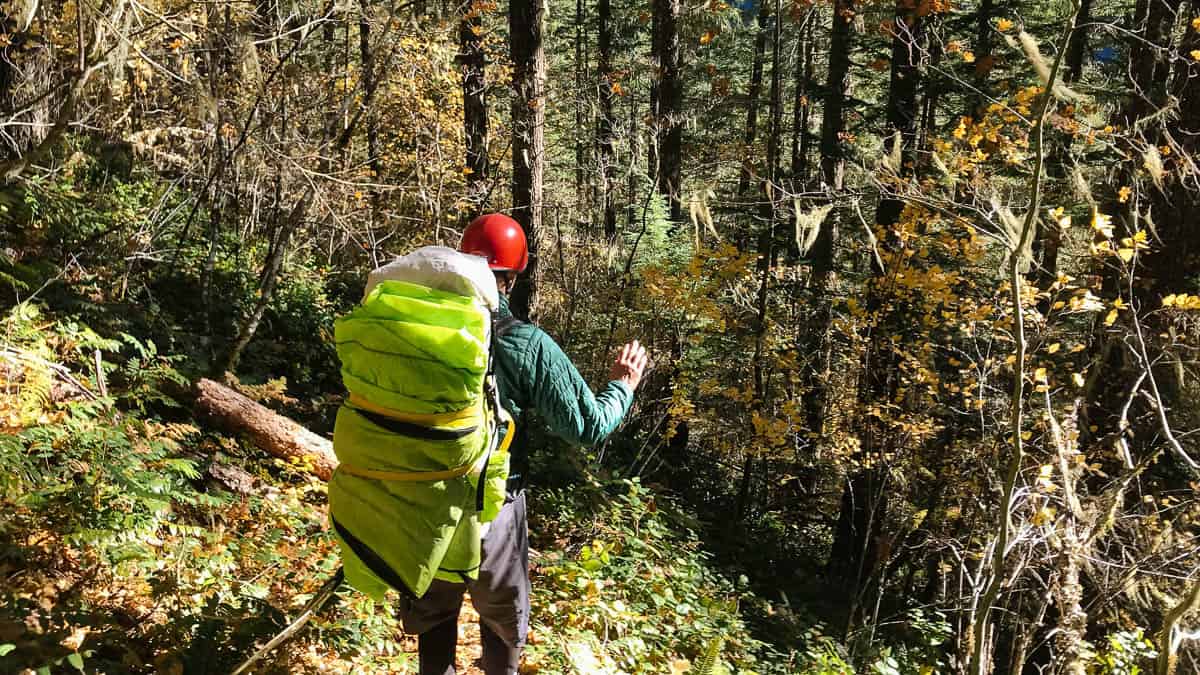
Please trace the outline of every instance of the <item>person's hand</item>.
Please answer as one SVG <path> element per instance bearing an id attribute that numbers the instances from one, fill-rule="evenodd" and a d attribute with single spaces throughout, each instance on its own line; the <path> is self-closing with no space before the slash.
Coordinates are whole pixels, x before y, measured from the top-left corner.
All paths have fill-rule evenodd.
<path id="1" fill-rule="evenodd" d="M 640 345 L 638 341 L 634 341 L 623 346 L 620 354 L 611 370 L 610 379 L 620 381 L 627 385 L 631 391 L 636 390 L 641 380 L 645 368 L 648 362 L 648 356 L 644 347 Z"/>

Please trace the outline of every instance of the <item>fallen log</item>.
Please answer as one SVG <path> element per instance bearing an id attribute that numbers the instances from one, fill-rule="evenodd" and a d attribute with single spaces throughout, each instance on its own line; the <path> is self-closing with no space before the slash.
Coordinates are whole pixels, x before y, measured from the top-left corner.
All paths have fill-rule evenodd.
<path id="1" fill-rule="evenodd" d="M 338 463 L 329 440 L 312 432 L 290 419 L 213 380 L 201 379 L 195 385 L 195 410 L 199 419 L 227 432 L 246 434 L 259 447 L 274 456 L 289 461 L 295 459 L 312 465 L 313 474 L 324 480 L 329 480 Z"/>

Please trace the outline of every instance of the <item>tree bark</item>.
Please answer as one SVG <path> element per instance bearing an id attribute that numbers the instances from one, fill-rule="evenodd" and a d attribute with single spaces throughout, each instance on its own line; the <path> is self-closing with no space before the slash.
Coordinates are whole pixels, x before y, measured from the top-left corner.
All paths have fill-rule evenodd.
<path id="1" fill-rule="evenodd" d="M 1181 16 L 1182 0 L 1138 0 L 1129 45 L 1129 99 L 1116 116 L 1116 125 L 1139 133 L 1136 138 L 1150 151 L 1164 143 L 1164 130 L 1181 144 L 1171 156 L 1193 156 L 1200 148 L 1196 135 L 1200 130 L 1200 77 L 1176 77 L 1173 91 L 1169 91 L 1170 61 L 1191 62 L 1187 52 L 1200 46 L 1200 36 L 1188 27 L 1181 44 L 1172 44 L 1174 21 Z M 1163 296 L 1186 289 L 1184 279 L 1200 258 L 1200 240 L 1193 225 L 1200 216 L 1200 197 L 1175 177 L 1165 178 L 1161 187 L 1145 180 L 1141 158 L 1135 153 L 1120 169 L 1116 185 L 1137 187 L 1140 180 L 1146 194 L 1139 212 L 1152 214 L 1154 241 L 1163 243 L 1138 255 L 1139 278 L 1134 290 L 1148 309 L 1156 307 Z M 1120 421 L 1127 394 L 1125 377 L 1134 359 L 1121 336 L 1112 334 L 1096 321 L 1091 354 L 1099 364 L 1098 376 L 1091 379 L 1085 393 L 1086 403 L 1081 432 L 1084 444 L 1128 434 L 1139 441 L 1139 446 L 1158 433 L 1158 424 L 1133 422 L 1130 430 Z M 1131 236 L 1141 214 L 1134 212 L 1132 199 L 1123 204 L 1113 197 L 1101 209 L 1113 215 L 1121 237 Z M 1120 265 L 1105 265 L 1099 269 L 1106 293 L 1120 294 L 1126 281 Z M 1148 121 L 1166 106 L 1171 96 L 1178 100 L 1178 118 L 1172 121 Z M 1150 419 L 1137 412 L 1137 402 L 1130 420 Z"/>
<path id="2" fill-rule="evenodd" d="M 823 434 L 826 390 L 832 367 L 830 331 L 831 322 L 830 303 L 824 301 L 834 277 L 834 261 L 838 219 L 835 214 L 830 214 L 823 223 L 810 252 L 812 301 L 817 309 L 810 321 L 810 332 L 807 338 L 808 352 L 815 355 L 814 363 L 807 370 L 806 387 L 810 393 L 805 399 L 806 419 L 809 432 L 815 439 Z M 821 165 L 821 178 L 826 190 L 835 193 L 843 188 L 844 166 L 842 139 L 844 131 L 844 111 L 851 86 L 849 74 L 852 26 L 856 10 L 855 0 L 836 0 L 834 7 L 820 143 Z"/>
<path id="3" fill-rule="evenodd" d="M 472 1 L 460 18 L 459 27 L 460 52 L 459 59 L 464 103 L 463 112 L 465 144 L 465 164 L 468 171 L 467 184 L 467 198 L 474 210 L 479 210 L 486 199 L 488 190 L 489 160 L 487 148 L 488 138 L 488 122 L 486 97 L 485 62 L 481 39 L 482 24 L 480 11 Z"/>
<path id="4" fill-rule="evenodd" d="M 920 79 L 920 59 L 923 52 L 920 42 L 923 19 L 918 15 L 913 3 L 903 0 L 898 0 L 895 6 L 895 16 L 892 25 L 893 32 L 889 91 L 886 111 L 888 130 L 884 143 L 884 152 L 891 152 L 898 133 L 901 151 L 899 165 L 895 167 L 896 173 L 901 180 L 912 176 L 917 129 L 917 95 Z M 904 200 L 887 194 L 881 199 L 876 211 L 876 223 L 887 228 L 898 222 L 904 207 Z"/>
<path id="5" fill-rule="evenodd" d="M 378 115 L 373 104 L 374 95 L 377 84 L 377 77 L 374 53 L 370 45 L 370 5 L 368 0 L 361 0 L 359 28 L 359 44 L 364 94 L 362 105 L 365 109 L 366 125 L 367 157 L 371 175 L 371 181 L 373 185 L 380 181 L 380 157 L 378 123 Z M 379 224 L 381 194 L 377 188 L 372 187 L 369 194 L 370 206 L 370 226 L 373 230 Z"/>
<path id="6" fill-rule="evenodd" d="M 770 200 L 773 213 L 776 197 L 779 191 L 780 143 L 782 132 L 782 80 L 781 63 L 782 21 L 780 0 L 775 0 L 774 17 L 772 36 L 772 60 L 771 83 L 769 93 L 769 120 L 767 150 L 767 178 L 771 186 Z M 772 230 L 774 221 L 772 212 Z"/>
<path id="7" fill-rule="evenodd" d="M 1058 255 L 1062 244 L 1062 230 L 1053 218 L 1039 218 L 1035 244 L 1038 255 L 1036 282 L 1039 288 L 1046 290 L 1057 280 Z M 1083 25 L 1090 21 L 1092 0 L 1080 0 L 1079 17 L 1065 53 L 1063 80 L 1067 85 L 1075 82 L 1081 77 L 1087 42 L 1087 30 Z M 1068 180 L 1070 172 L 1068 165 L 1073 136 L 1070 132 L 1063 133 L 1053 148 L 1047 163 L 1049 169 L 1057 180 Z M 1044 312 L 1049 304 L 1048 298 L 1039 305 L 1039 309 Z"/>
<path id="8" fill-rule="evenodd" d="M 992 38 L 993 28 L 990 21 L 993 14 L 993 0 L 982 0 L 976 15 L 976 32 L 973 52 L 976 58 L 976 66 L 973 80 L 975 91 L 970 97 L 970 106 L 967 114 L 976 120 L 981 118 L 984 107 L 987 78 L 990 71 L 985 65 L 993 62 L 994 58 L 992 51 Z"/>
<path id="9" fill-rule="evenodd" d="M 254 306 L 251 312 L 240 325 L 237 336 L 228 350 L 216 362 L 211 374 L 219 376 L 226 372 L 234 373 L 246 347 L 253 338 L 271 300 L 279 279 L 279 274 L 293 234 L 304 221 L 314 197 L 314 188 L 310 186 L 293 208 L 287 219 L 284 223 L 276 241 L 269 251 L 260 276 L 259 287 Z"/>
<path id="10" fill-rule="evenodd" d="M 830 555 L 830 571 L 844 582 L 848 591 L 856 598 L 875 572 L 879 556 L 874 552 L 875 538 L 888 508 L 888 496 L 883 489 L 886 478 L 886 468 L 856 470 L 846 481 L 840 517 Z M 900 181 L 912 173 L 917 127 L 917 98 L 921 49 L 919 41 L 922 20 L 912 2 L 897 0 L 894 7 L 891 71 L 886 113 L 888 125 L 884 152 L 892 153 L 892 143 L 900 142 L 899 165 L 894 168 Z M 874 331 L 862 360 L 859 399 L 863 409 L 877 402 L 894 400 L 899 358 L 889 342 L 903 327 L 885 325 Z M 862 452 L 882 458 L 893 442 L 887 427 L 868 421 L 862 425 Z M 904 206 L 903 199 L 884 193 L 877 208 L 876 221 L 886 231 L 898 222 Z M 884 303 L 877 283 L 869 283 L 867 303 L 870 312 L 882 312 Z M 874 270 L 877 279 L 884 271 L 876 266 Z"/>
<path id="11" fill-rule="evenodd" d="M 1122 123 L 1122 128 L 1127 128 L 1158 110 L 1166 101 L 1166 84 L 1170 68 L 1165 55 L 1169 52 L 1169 40 L 1174 27 L 1171 22 L 1178 15 L 1182 0 L 1139 0 L 1135 10 L 1134 26 L 1139 38 L 1131 41 L 1129 59 L 1130 79 L 1133 89 L 1131 102 L 1125 107 Z"/>
<path id="12" fill-rule="evenodd" d="M 580 224 L 591 219 L 587 205 L 585 161 L 586 157 L 584 138 L 587 129 L 585 107 L 588 100 L 581 91 L 574 97 L 575 108 L 574 112 L 575 120 L 574 136 L 575 156 L 574 177 L 575 185 L 576 223 Z M 583 90 L 588 82 L 585 60 L 585 40 L 584 25 L 586 13 L 584 0 L 576 0 L 574 20 L 574 73 L 576 86 Z"/>
<path id="13" fill-rule="evenodd" d="M 667 200 L 670 220 L 675 223 L 682 220 L 681 182 L 682 144 L 682 83 L 680 69 L 680 47 L 678 29 L 682 8 L 681 0 L 653 0 L 654 26 L 653 45 L 653 58 L 657 65 L 654 119 L 657 135 L 656 166 L 653 166 L 656 189 Z"/>
<path id="14" fill-rule="evenodd" d="M 1178 644 L 1175 640 L 1175 629 L 1179 621 L 1187 614 L 1200 606 L 1200 580 L 1193 580 L 1184 598 L 1167 612 L 1159 636 L 1159 654 L 1156 662 L 1155 675 L 1176 675 L 1178 664 Z"/>
<path id="15" fill-rule="evenodd" d="M 761 95 L 764 64 L 768 31 L 767 24 L 770 19 L 771 3 L 767 0 L 761 0 L 757 16 L 757 24 L 758 28 L 755 39 L 752 70 L 747 99 L 746 125 L 743 140 L 743 155 L 736 194 L 739 199 L 745 196 L 748 189 L 753 171 L 754 144 L 757 136 L 758 116 L 758 108 Z"/>
<path id="16" fill-rule="evenodd" d="M 834 7 L 833 24 L 828 61 L 829 62 L 820 141 L 822 179 L 828 188 L 835 191 L 842 190 L 844 178 L 844 164 L 842 136 L 844 132 L 844 111 L 851 88 L 849 72 L 852 37 L 851 31 L 856 11 L 855 0 L 836 0 Z M 815 246 L 820 255 L 824 256 L 822 267 L 827 268 L 832 263 L 827 249 L 832 240 L 824 228 Z"/>
<path id="17" fill-rule="evenodd" d="M 1078 81 L 1082 74 L 1087 46 L 1087 36 L 1089 28 L 1086 24 L 1090 22 L 1090 16 L 1093 0 L 1080 0 L 1079 18 L 1076 24 L 1076 28 L 1068 45 L 1065 64 L 1064 81 L 1070 83 Z"/>
<path id="18" fill-rule="evenodd" d="M 599 111 L 597 132 L 599 149 L 599 167 L 602 199 L 604 235 L 607 241 L 613 242 L 617 234 L 617 215 L 614 200 L 614 172 L 615 168 L 613 102 L 615 81 L 612 70 L 612 17 L 611 0 L 598 0 L 598 87 Z"/>
<path id="19" fill-rule="evenodd" d="M 537 255 L 539 231 L 541 227 L 544 161 L 544 88 L 546 65 L 543 42 L 543 23 L 546 11 L 545 0 L 512 0 L 509 7 L 510 47 L 513 63 L 513 141 L 512 146 L 513 168 L 512 198 L 514 219 L 522 226 L 526 234 L 530 255 L 529 266 L 519 278 L 511 296 L 511 307 L 515 315 L 532 320 L 535 312 L 537 289 L 539 280 Z"/>
<path id="20" fill-rule="evenodd" d="M 810 8 L 801 30 L 801 45 L 796 63 L 795 72 L 793 110 L 793 133 L 791 149 L 791 171 L 793 183 L 793 190 L 797 190 L 808 182 L 810 143 L 809 124 L 811 108 L 811 85 L 813 78 L 813 21 L 811 13 L 816 8 Z"/>
<path id="21" fill-rule="evenodd" d="M 331 442 L 285 417 L 275 413 L 266 407 L 213 380 L 201 379 L 195 385 L 195 408 L 198 418 L 228 432 L 248 435 L 257 446 L 274 456 L 286 460 L 298 460 L 310 466 L 313 474 L 328 481 L 338 464 Z"/>

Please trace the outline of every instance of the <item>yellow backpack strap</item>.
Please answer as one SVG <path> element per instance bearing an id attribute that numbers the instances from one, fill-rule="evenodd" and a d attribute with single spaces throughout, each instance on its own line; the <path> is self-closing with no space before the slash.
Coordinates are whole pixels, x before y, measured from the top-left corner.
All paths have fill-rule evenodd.
<path id="1" fill-rule="evenodd" d="M 501 422 L 506 422 L 506 431 L 498 446 L 497 451 L 502 454 L 507 453 L 515 437 L 516 425 L 515 421 L 506 409 L 501 408 L 499 417 Z"/>

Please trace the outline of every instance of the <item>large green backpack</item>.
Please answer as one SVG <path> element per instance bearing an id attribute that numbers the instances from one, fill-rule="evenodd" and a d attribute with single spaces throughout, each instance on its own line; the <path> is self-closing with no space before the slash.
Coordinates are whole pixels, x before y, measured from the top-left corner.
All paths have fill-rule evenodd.
<path id="1" fill-rule="evenodd" d="M 494 279 L 483 260 L 440 247 L 424 247 L 372 273 L 363 304 L 335 322 L 335 341 L 348 398 L 337 414 L 333 445 L 340 463 L 328 487 L 331 524 L 341 548 L 347 581 L 357 589 L 380 599 L 389 586 L 410 597 L 422 597 L 435 577 L 453 582 L 477 578 L 483 524 L 496 516 L 504 499 L 513 424 L 499 405 L 493 370 L 492 347 L 495 338 L 491 311 L 497 306 Z"/>

